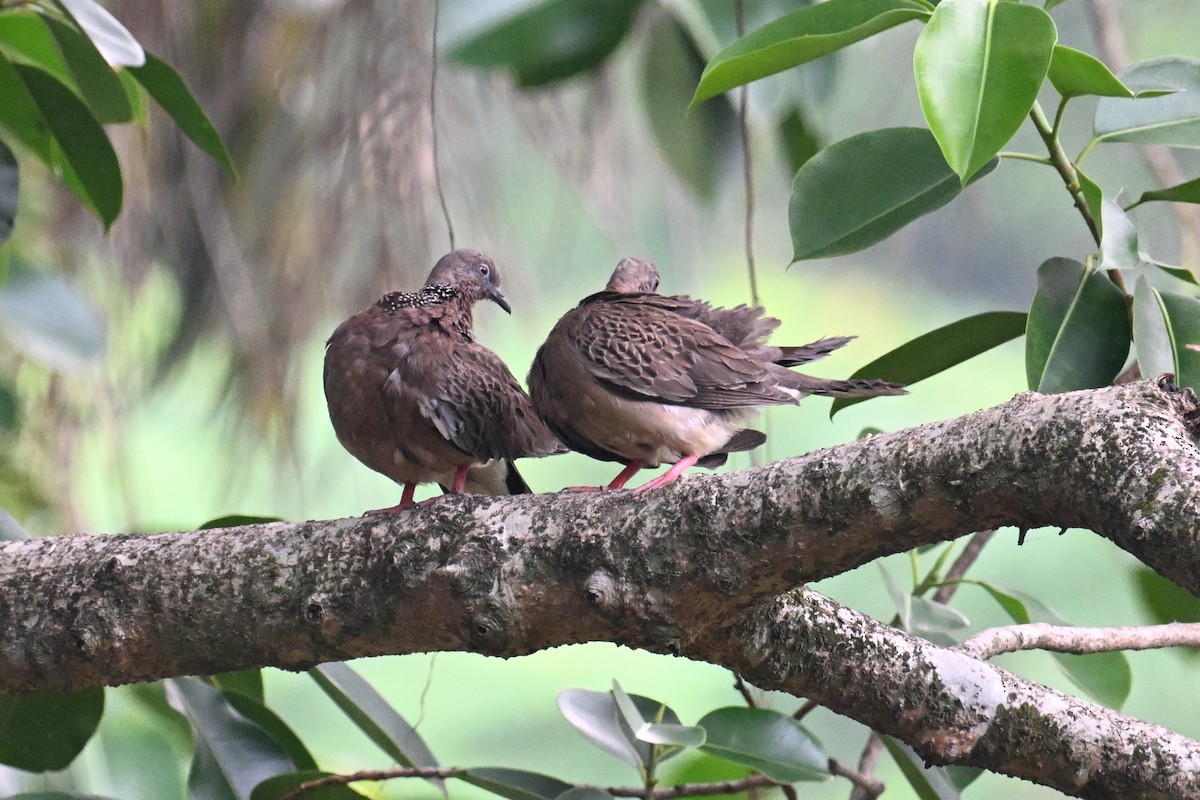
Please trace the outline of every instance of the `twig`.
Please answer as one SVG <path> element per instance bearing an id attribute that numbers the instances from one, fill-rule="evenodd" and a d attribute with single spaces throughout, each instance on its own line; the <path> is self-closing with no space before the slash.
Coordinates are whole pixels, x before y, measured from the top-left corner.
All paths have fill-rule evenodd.
<path id="1" fill-rule="evenodd" d="M 867 776 L 873 775 L 874 771 L 883 752 L 884 748 L 882 737 L 876 732 L 872 731 L 860 757 L 857 771 L 862 775 Z M 873 792 L 873 789 L 856 784 L 851 792 L 849 800 L 872 800 L 882 794 L 883 785 L 880 781 L 876 783 L 880 788 L 880 792 Z"/>
<path id="2" fill-rule="evenodd" d="M 797 711 L 792 715 L 794 720 L 798 721 L 803 719 L 806 715 L 821 705 L 816 700 L 809 699 L 797 709 Z"/>
<path id="3" fill-rule="evenodd" d="M 752 305 L 761 306 L 756 273 L 753 244 L 754 192 L 751 149 L 749 137 L 748 112 L 748 86 L 744 85 L 739 91 L 739 108 L 738 112 L 742 150 L 745 193 L 746 198 L 744 231 L 745 249 L 751 292 Z M 745 35 L 744 0 L 736 0 L 735 7 L 737 34 L 740 38 Z"/>
<path id="4" fill-rule="evenodd" d="M 455 250 L 455 234 L 442 183 L 438 144 L 438 130 L 436 122 L 436 93 L 438 69 L 438 36 L 440 0 L 434 0 L 432 35 L 432 47 L 429 107 L 430 108 L 431 142 L 435 184 L 441 208 L 447 227 L 450 250 Z"/>
<path id="5" fill-rule="evenodd" d="M 979 659 L 986 660 L 1000 654 L 1025 650 L 1038 649 L 1077 654 L 1108 652 L 1120 650 L 1140 650 L 1179 646 L 1200 647 L 1200 623 L 1173 622 L 1164 625 L 1093 628 L 1058 626 L 1045 623 L 1024 624 L 987 629 L 959 644 L 954 649 Z"/>
<path id="6" fill-rule="evenodd" d="M 960 581 L 977 559 L 982 550 L 995 534 L 996 530 L 985 530 L 977 532 L 973 535 L 963 551 L 949 569 L 941 585 L 933 596 L 933 601 L 944 604 L 948 603 L 957 590 Z"/>
<path id="7" fill-rule="evenodd" d="M 1030 116 L 1050 155 L 1051 163 L 1059 173 L 1078 210 L 1082 216 L 1097 246 L 1101 243 L 1098 224 L 1087 204 L 1084 197 L 1076 168 L 1067 155 L 1051 124 L 1045 115 L 1039 103 L 1035 101 L 1030 112 Z M 1117 285 L 1124 289 L 1119 272 L 1111 269 L 1109 275 Z"/>
<path id="8" fill-rule="evenodd" d="M 735 682 L 734 686 L 743 698 L 747 706 L 751 708 L 757 708 L 758 706 L 753 696 L 751 689 L 744 681 L 740 674 L 734 673 Z"/>
<path id="9" fill-rule="evenodd" d="M 883 783 L 848 766 L 834 759 L 830 758 L 828 762 L 828 767 L 831 774 L 846 778 L 853 783 L 856 791 L 860 790 L 865 793 L 864 797 L 872 800 L 880 796 L 885 788 Z"/>
<path id="10" fill-rule="evenodd" d="M 462 774 L 464 770 L 457 768 L 408 767 L 383 770 L 366 770 L 345 774 L 330 775 L 301 783 L 292 791 L 280 796 L 279 800 L 297 800 L 307 793 L 334 786 L 360 781 L 380 781 L 398 778 L 443 778 L 455 777 Z"/>

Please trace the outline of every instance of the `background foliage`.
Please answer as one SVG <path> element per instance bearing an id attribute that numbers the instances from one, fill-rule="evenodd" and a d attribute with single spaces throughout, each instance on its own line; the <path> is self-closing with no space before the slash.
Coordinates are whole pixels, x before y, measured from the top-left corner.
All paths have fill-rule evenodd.
<path id="1" fill-rule="evenodd" d="M 865 426 L 890 429 L 972 410 L 1027 387 L 1047 392 L 1106 385 L 1121 373 L 1175 371 L 1188 386 L 1200 383 L 1200 315 L 1195 286 L 1200 163 L 1185 149 L 1141 159 L 1128 143 L 1200 147 L 1200 64 L 1185 2 L 1143 0 L 1112 26 L 1097 0 L 1038 4 L 969 0 L 836 0 L 815 4 L 747 0 L 741 39 L 729 2 L 652 0 L 442 2 L 438 96 L 442 172 L 460 241 L 497 256 L 520 316 L 502 321 L 481 312 L 481 336 L 520 371 L 559 313 L 600 285 L 620 255 L 647 254 L 664 270 L 664 288 L 730 303 L 747 301 L 735 88 L 747 83 L 756 186 L 759 295 L 784 322 L 779 341 L 855 332 L 858 373 L 918 383 L 911 396 L 830 415 L 817 401 L 770 415 L 770 459 L 849 439 Z M 0 440 L 0 534 L 184 529 L 237 509 L 292 518 L 343 516 L 394 502 L 395 487 L 355 465 L 329 435 L 316 374 L 321 341 L 336 321 L 386 289 L 416 284 L 445 245 L 434 193 L 429 94 L 432 4 L 296 2 L 197 8 L 124 0 L 107 12 L 89 0 L 0 5 Z M 87 791 L 121 797 L 242 796 L 277 772 L 495 763 L 598 784 L 643 781 L 652 759 L 639 727 L 677 722 L 646 697 L 669 702 L 681 724 L 642 732 L 680 754 L 656 774 L 667 783 L 742 776 L 747 764 L 787 782 L 823 769 L 806 742 L 774 755 L 778 731 L 751 747 L 720 746 L 723 707 L 742 704 L 728 675 L 717 669 L 595 644 L 504 663 L 455 654 L 356 663 L 370 685 L 339 664 L 308 676 L 253 673 L 63 696 L 4 698 L 13 725 L 0 743 L 1 774 L 4 789 Z M 923 597 L 951 551 L 937 550 L 823 582 L 820 590 L 937 641 L 1012 618 L 1113 625 L 1200 615 L 1193 600 L 1087 534 L 1037 534 L 1019 551 L 1008 537 L 993 545 L 950 610 Z M 1185 686 L 1195 665 L 1179 652 L 1075 659 L 1018 654 L 1001 661 L 1022 673 L 1197 737 L 1196 720 L 1162 686 Z M 890 742 L 889 795 L 951 796 L 974 775 L 915 771 L 902 746 Z M 819 709 L 792 731 L 814 730 L 830 754 L 853 763 L 865 731 Z M 606 468 L 572 455 L 523 468 L 538 489 L 603 479 Z M 556 796 L 565 785 L 477 771 L 467 783 L 510 796 Z M 983 775 L 968 791 L 1043 798 L 1055 793 Z M 805 796 L 843 796 L 846 784 L 824 783 Z M 790 714 L 797 701 L 772 695 L 758 702 Z M 407 782 L 404 795 L 439 792 L 435 782 Z M 1115 29 L 1138 60 L 1113 51 Z M 1105 583 L 1105 598 L 1068 588 Z M 279 782 L 254 796 L 280 796 Z"/>

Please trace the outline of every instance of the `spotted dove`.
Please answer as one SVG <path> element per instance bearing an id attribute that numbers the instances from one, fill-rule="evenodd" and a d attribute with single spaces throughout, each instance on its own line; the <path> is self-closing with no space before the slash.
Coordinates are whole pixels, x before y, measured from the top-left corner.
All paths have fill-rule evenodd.
<path id="1" fill-rule="evenodd" d="M 510 313 L 510 306 L 499 288 L 500 276 L 491 258 L 472 250 L 457 250 L 439 259 L 422 289 L 411 293 L 392 292 L 338 326 L 326 344 L 324 386 L 331 421 L 340 443 L 363 464 L 404 486 L 401 502 L 386 512 L 410 509 L 416 484 L 437 481 L 454 494 L 468 489 L 496 494 L 529 491 L 510 461 L 517 457 L 549 455 L 562 447 L 533 411 L 530 401 L 506 366 L 493 352 L 473 341 L 473 304 L 488 298 Z"/>
<path id="2" fill-rule="evenodd" d="M 536 355 L 528 378 L 534 408 L 566 446 L 593 458 L 624 463 L 626 467 L 607 487 L 620 489 L 639 469 L 672 462 L 672 469 L 637 489 L 637 493 L 671 483 L 693 464 L 713 468 L 725 462 L 728 453 L 752 449 L 766 441 L 763 433 L 742 427 L 757 406 L 796 403 L 808 395 L 852 397 L 905 394 L 903 386 L 879 380 L 827 380 L 794 372 L 787 368 L 815 360 L 848 343 L 852 337 L 829 338 L 798 347 L 771 347 L 765 340 L 781 324 L 755 307 L 721 308 L 689 297 L 657 295 L 658 273 L 653 263 L 629 257 L 620 261 L 605 290 L 587 297 L 559 320 Z"/>

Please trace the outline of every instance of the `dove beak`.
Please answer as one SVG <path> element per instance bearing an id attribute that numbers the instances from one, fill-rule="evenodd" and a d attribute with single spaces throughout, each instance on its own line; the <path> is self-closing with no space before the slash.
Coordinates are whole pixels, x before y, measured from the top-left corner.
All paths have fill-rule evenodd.
<path id="1" fill-rule="evenodd" d="M 512 314 L 511 306 L 499 288 L 494 286 L 487 289 L 486 297 L 493 301 L 503 309 L 507 313 Z"/>

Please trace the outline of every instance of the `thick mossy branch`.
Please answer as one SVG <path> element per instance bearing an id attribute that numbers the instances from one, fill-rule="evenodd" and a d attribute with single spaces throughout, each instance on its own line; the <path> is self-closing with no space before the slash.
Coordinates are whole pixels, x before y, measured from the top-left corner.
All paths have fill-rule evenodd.
<path id="1" fill-rule="evenodd" d="M 383 654 L 459 649 L 509 657 L 571 642 L 608 641 L 724 664 L 765 687 L 793 691 L 905 740 L 931 760 L 971 763 L 1089 797 L 1200 797 L 1200 744 L 1053 692 L 978 661 L 890 629 L 807 591 L 778 596 L 888 554 L 995 526 L 1080 526 L 1107 537 L 1161 573 L 1200 595 L 1200 453 L 1196 441 L 1197 398 L 1164 380 L 1054 396 L 1023 394 L 1004 405 L 957 419 L 885 435 L 738 473 L 693 477 L 656 492 L 453 498 L 400 515 L 153 535 L 65 536 L 0 545 L 0 686 L 9 691 L 64 689 L 264 666 L 300 669 L 320 662 Z"/>

